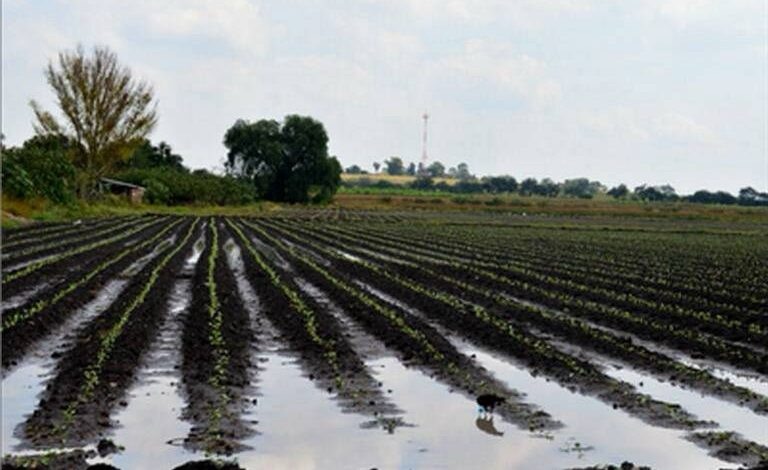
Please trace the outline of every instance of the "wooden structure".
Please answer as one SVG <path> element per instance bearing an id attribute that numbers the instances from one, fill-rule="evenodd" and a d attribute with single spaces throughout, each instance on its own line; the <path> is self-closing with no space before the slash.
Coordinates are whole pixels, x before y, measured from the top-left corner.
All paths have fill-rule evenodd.
<path id="1" fill-rule="evenodd" d="M 125 196 L 131 203 L 138 204 L 142 202 L 146 188 L 141 186 L 130 183 L 109 178 L 100 178 L 100 187 L 103 192 L 108 192 L 114 194 Z"/>

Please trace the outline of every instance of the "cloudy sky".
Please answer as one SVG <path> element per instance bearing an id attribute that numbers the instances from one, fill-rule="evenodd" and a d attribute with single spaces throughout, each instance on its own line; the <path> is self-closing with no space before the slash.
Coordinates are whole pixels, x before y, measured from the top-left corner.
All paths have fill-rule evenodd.
<path id="1" fill-rule="evenodd" d="M 44 1 L 2 0 L 3 131 L 9 144 L 20 143 L 32 134 L 29 98 L 50 106 L 53 101 L 41 71 L 60 49 L 107 44 L 134 73 L 154 84 L 161 119 L 151 139 L 168 141 L 192 167 L 221 167 L 225 153 L 222 134 L 238 119 L 280 118 L 291 113 L 311 115 L 326 124 L 332 153 L 346 166 L 356 163 L 366 167 L 393 154 L 412 162 L 421 156 L 421 113 L 431 113 L 429 156 L 452 166 L 465 160 L 475 173 L 564 178 L 584 176 L 610 184 L 670 183 L 682 193 L 702 188 L 736 191 L 746 185 L 768 190 L 767 126 L 768 68 L 766 28 L 768 17 L 765 0 L 282 0 Z"/>

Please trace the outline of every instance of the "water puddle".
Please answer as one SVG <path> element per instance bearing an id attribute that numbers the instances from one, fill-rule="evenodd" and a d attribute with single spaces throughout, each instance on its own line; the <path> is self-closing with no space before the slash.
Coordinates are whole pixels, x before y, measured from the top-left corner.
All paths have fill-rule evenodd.
<path id="1" fill-rule="evenodd" d="M 129 278 L 139 273 L 150 261 L 156 257 L 165 249 L 176 241 L 176 235 L 171 236 L 171 237 L 164 239 L 155 246 L 151 252 L 140 258 L 120 273 L 120 277 Z"/>
<path id="2" fill-rule="evenodd" d="M 744 369 L 738 369 L 733 366 L 705 359 L 697 360 L 684 352 L 659 343 L 640 338 L 634 334 L 598 324 L 583 318 L 578 319 L 589 326 L 617 337 L 625 337 L 630 339 L 633 343 L 650 351 L 664 355 L 693 368 L 707 371 L 717 378 L 727 380 L 736 385 L 741 386 L 761 395 L 768 396 L 768 380 L 754 372 Z M 508 299 L 531 307 L 540 309 L 556 316 L 564 316 L 568 314 L 559 310 L 548 307 L 544 305 L 499 292 L 499 294 Z M 566 342 L 564 345 L 575 351 L 581 349 Z"/>
<path id="3" fill-rule="evenodd" d="M 527 465 L 520 464 L 520 468 L 564 468 L 621 462 L 626 460 L 660 469 L 694 468 L 701 469 L 722 469 L 726 464 L 707 455 L 705 450 L 684 439 L 685 432 L 651 426 L 596 399 L 572 392 L 544 378 L 531 376 L 528 371 L 476 348 L 470 347 L 464 350 L 465 354 L 475 354 L 477 362 L 492 372 L 497 378 L 506 382 L 509 386 L 525 392 L 530 400 L 563 421 L 565 427 L 552 433 L 553 439 L 544 446 L 531 450 Z M 508 427 L 510 434 L 514 434 L 514 428 Z"/>
<path id="4" fill-rule="evenodd" d="M 18 294 L 8 299 L 3 299 L 0 303 L 0 312 L 4 312 L 8 310 L 16 308 L 22 305 L 39 292 L 49 286 L 49 285 L 57 283 L 60 279 L 59 277 L 55 277 Z"/>
<path id="5" fill-rule="evenodd" d="M 125 451 L 102 460 L 121 468 L 172 468 L 182 462 L 193 459 L 196 455 L 183 447 L 183 439 L 188 435 L 190 425 L 179 418 L 185 405 L 179 389 L 179 374 L 176 368 L 180 363 L 180 345 L 182 326 L 179 317 L 187 308 L 191 300 L 191 281 L 184 279 L 175 283 L 168 304 L 168 317 L 160 329 L 160 333 L 146 361 L 147 365 L 139 372 L 135 386 L 130 391 L 127 406 L 112 416 L 119 425 L 112 438 L 115 443 L 125 447 Z"/>
<path id="6" fill-rule="evenodd" d="M 65 349 L 87 323 L 108 308 L 126 286 L 127 282 L 123 280 L 113 280 L 105 286 L 93 300 L 87 304 L 47 338 L 42 340 L 38 345 L 32 346 L 33 353 L 14 369 L 6 373 L 2 380 L 2 454 L 22 448 L 23 443 L 15 433 L 15 429 L 33 412 L 38 403 L 38 399 L 55 368 L 58 361 L 50 356 L 55 352 L 60 352 Z"/>
<path id="7" fill-rule="evenodd" d="M 625 381 L 636 386 L 638 390 L 648 394 L 658 399 L 672 403 L 677 403 L 701 419 L 716 421 L 723 430 L 734 431 L 738 432 L 748 439 L 768 446 L 768 417 L 755 414 L 751 411 L 715 397 L 703 395 L 660 380 L 650 375 L 628 368 L 620 368 L 612 367 L 605 370 L 606 374 L 617 379 Z"/>
<path id="8" fill-rule="evenodd" d="M 270 347 L 276 340 L 280 336 L 276 329 L 265 316 L 261 314 L 261 302 L 256 292 L 251 284 L 247 279 L 241 251 L 239 246 L 230 237 L 225 244 L 227 256 L 227 262 L 234 276 L 242 303 L 249 315 L 251 322 L 251 327 L 257 338 L 257 342 L 263 347 Z M 259 361 L 254 361 L 255 365 Z"/>
<path id="9" fill-rule="evenodd" d="M 270 245 L 266 243 L 256 236 L 250 236 L 249 239 L 255 248 L 260 252 L 269 260 L 275 263 L 281 270 L 292 271 L 292 268 L 288 262 Z"/>
<path id="10" fill-rule="evenodd" d="M 768 380 L 754 373 L 730 370 L 726 365 L 713 364 L 706 361 L 693 359 L 687 356 L 680 356 L 675 359 L 687 366 L 707 371 L 714 376 L 721 379 L 729 381 L 734 384 L 748 389 L 754 392 L 762 395 L 768 397 Z"/>

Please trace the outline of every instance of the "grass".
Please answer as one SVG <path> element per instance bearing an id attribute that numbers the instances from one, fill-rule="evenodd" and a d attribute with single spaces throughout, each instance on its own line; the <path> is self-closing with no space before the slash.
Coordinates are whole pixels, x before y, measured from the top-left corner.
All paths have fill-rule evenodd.
<path id="1" fill-rule="evenodd" d="M 385 173 L 367 174 L 351 174 L 343 173 L 341 176 L 343 182 L 353 183 L 363 179 L 371 180 L 374 183 L 381 181 L 386 181 L 393 184 L 404 185 L 408 184 L 416 180 L 417 176 L 407 175 L 390 175 Z M 435 184 L 443 182 L 449 185 L 453 185 L 458 181 L 456 178 L 442 177 L 431 178 Z"/>
<path id="2" fill-rule="evenodd" d="M 333 206 L 349 209 L 372 210 L 397 210 L 401 211 L 420 210 L 461 211 L 492 211 L 519 214 L 535 215 L 633 217 L 642 218 L 669 218 L 736 221 L 768 222 L 768 208 L 698 204 L 682 202 L 645 202 L 615 199 L 604 197 L 592 199 L 552 198 L 537 196 L 525 197 L 515 194 L 498 195 L 476 194 L 454 194 L 393 189 L 364 194 L 341 191 L 334 198 Z"/>
<path id="3" fill-rule="evenodd" d="M 133 215 L 149 213 L 175 215 L 213 216 L 218 215 L 236 216 L 278 210 L 281 206 L 275 203 L 267 202 L 261 202 L 240 206 L 193 205 L 175 206 L 156 205 L 146 204 L 132 204 L 120 197 L 108 197 L 92 203 L 80 201 L 65 205 L 55 204 L 45 200 L 19 200 L 2 195 L 2 228 L 10 228 L 25 225 L 36 222 L 51 222 L 103 217 Z"/>
<path id="4" fill-rule="evenodd" d="M 436 211 L 489 211 L 515 214 L 565 216 L 584 216 L 716 220 L 728 222 L 768 222 L 768 208 L 698 204 L 679 202 L 650 203 L 601 197 L 593 199 L 551 198 L 537 196 L 525 197 L 515 194 L 494 195 L 480 194 L 460 194 L 399 188 L 342 188 L 328 207 L 344 209 L 397 211 L 425 210 Z M 9 228 L 38 221 L 60 221 L 148 213 L 205 216 L 239 216 L 284 210 L 291 205 L 265 201 L 239 206 L 188 205 L 182 206 L 170 206 L 143 204 L 131 204 L 125 200 L 117 197 L 106 198 L 93 203 L 78 202 L 67 205 L 56 205 L 44 200 L 17 200 L 2 196 L 2 228 Z"/>

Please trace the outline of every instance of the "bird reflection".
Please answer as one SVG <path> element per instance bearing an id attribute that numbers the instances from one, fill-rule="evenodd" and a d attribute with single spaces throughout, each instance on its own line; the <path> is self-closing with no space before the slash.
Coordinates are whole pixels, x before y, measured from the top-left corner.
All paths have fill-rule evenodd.
<path id="1" fill-rule="evenodd" d="M 487 414 L 483 413 L 478 416 L 475 422 L 477 428 L 486 433 L 492 435 L 497 436 L 501 436 L 505 435 L 495 427 L 492 414 Z"/>

